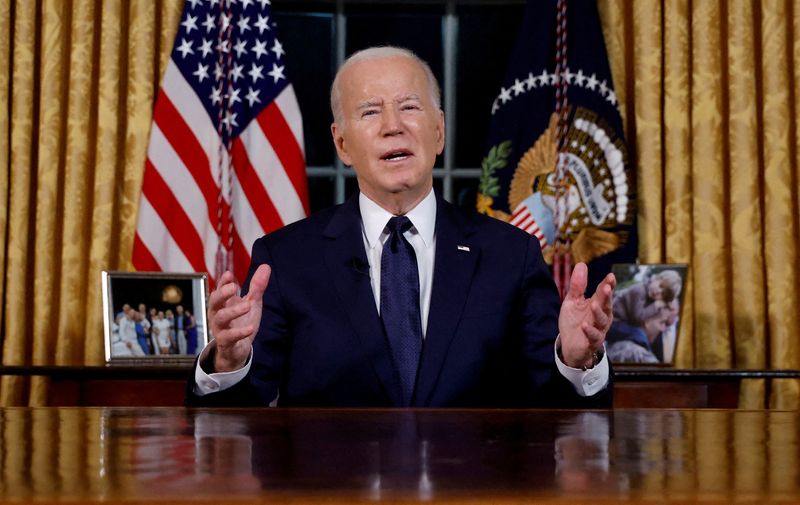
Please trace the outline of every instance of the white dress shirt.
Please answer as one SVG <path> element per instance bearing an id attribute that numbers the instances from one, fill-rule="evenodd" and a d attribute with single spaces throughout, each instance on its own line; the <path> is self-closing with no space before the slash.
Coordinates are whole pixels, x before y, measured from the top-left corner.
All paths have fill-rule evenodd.
<path id="1" fill-rule="evenodd" d="M 433 190 L 415 207 L 406 214 L 413 226 L 405 232 L 404 236 L 412 246 L 416 254 L 420 281 L 420 310 L 423 338 L 426 332 L 430 305 L 434 265 L 436 238 L 435 234 L 436 200 Z M 362 221 L 362 235 L 369 264 L 371 283 L 377 309 L 380 313 L 380 287 L 381 257 L 383 246 L 389 235 L 386 226 L 393 214 L 385 210 L 362 193 L 359 194 L 359 205 Z M 555 360 L 560 373 L 571 382 L 577 393 L 582 396 L 590 396 L 602 390 L 608 382 L 609 373 L 608 362 L 605 355 L 594 368 L 586 370 L 572 368 L 565 365 L 557 355 L 556 350 L 559 343 L 557 339 L 554 349 Z M 250 358 L 244 368 L 231 372 L 206 374 L 198 364 L 195 371 L 195 394 L 202 395 L 226 389 L 240 381 L 249 371 L 251 360 Z M 205 360 L 212 345 L 212 340 L 201 353 L 198 363 Z M 277 404 L 277 397 L 270 405 Z"/>
<path id="2" fill-rule="evenodd" d="M 418 265 L 420 288 L 420 313 L 423 337 L 425 336 L 430 305 L 435 252 L 435 232 L 436 200 L 435 195 L 432 190 L 417 206 L 406 214 L 413 226 L 403 234 L 413 247 Z M 380 304 L 381 258 L 384 245 L 389 236 L 386 226 L 393 215 L 361 193 L 358 198 L 362 221 L 362 234 L 370 268 L 371 283 L 378 313 L 380 313 Z"/>

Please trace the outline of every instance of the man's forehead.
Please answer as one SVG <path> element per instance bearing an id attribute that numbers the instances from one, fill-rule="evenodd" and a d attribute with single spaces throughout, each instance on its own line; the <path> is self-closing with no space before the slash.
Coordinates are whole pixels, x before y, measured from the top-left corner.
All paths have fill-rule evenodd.
<path id="1" fill-rule="evenodd" d="M 417 62 L 410 58 L 402 56 L 393 56 L 389 57 L 380 57 L 361 60 L 352 63 L 342 70 L 342 77 L 344 81 L 349 81 L 357 85 L 363 84 L 367 85 L 375 79 L 375 73 L 382 77 L 404 78 L 410 81 L 419 81 L 424 83 L 425 79 L 425 72 L 422 66 Z"/>
<path id="2" fill-rule="evenodd" d="M 385 101 L 384 97 L 376 97 L 369 97 L 363 100 L 358 101 L 356 105 L 358 108 L 363 108 L 383 105 Z M 420 101 L 420 95 L 416 93 L 399 93 L 389 99 L 395 103 L 401 103 L 409 101 Z"/>

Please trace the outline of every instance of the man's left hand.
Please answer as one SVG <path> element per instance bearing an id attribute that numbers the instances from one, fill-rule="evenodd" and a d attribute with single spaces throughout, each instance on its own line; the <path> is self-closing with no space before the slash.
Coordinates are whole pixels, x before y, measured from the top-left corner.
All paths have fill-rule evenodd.
<path id="1" fill-rule="evenodd" d="M 601 349 L 613 319 L 612 306 L 613 291 L 616 285 L 616 280 L 613 273 L 609 273 L 599 285 L 590 299 L 583 298 L 587 286 L 588 268 L 584 263 L 578 263 L 574 268 L 570 281 L 569 290 L 562 304 L 559 317 L 559 325 L 561 349 L 564 364 L 573 368 L 590 368 L 594 365 L 593 354 Z"/>

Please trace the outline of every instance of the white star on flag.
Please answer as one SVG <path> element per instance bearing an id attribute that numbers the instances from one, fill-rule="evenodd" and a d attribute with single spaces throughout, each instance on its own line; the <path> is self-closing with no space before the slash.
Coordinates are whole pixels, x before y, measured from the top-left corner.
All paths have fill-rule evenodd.
<path id="1" fill-rule="evenodd" d="M 236 83 L 239 79 L 243 78 L 243 65 L 238 64 L 234 64 L 232 72 L 232 78 L 234 83 Z"/>
<path id="2" fill-rule="evenodd" d="M 264 34 L 262 33 L 266 30 L 270 30 L 269 23 L 269 16 L 263 17 L 260 15 L 258 15 L 258 19 L 255 25 L 259 30 L 259 34 Z"/>
<path id="3" fill-rule="evenodd" d="M 272 70 L 267 74 L 273 77 L 275 84 L 281 79 L 286 79 L 283 73 L 284 69 L 284 66 L 279 66 L 273 63 Z"/>
<path id="4" fill-rule="evenodd" d="M 240 39 L 234 46 L 234 50 L 240 59 L 243 53 L 247 52 L 246 45 L 247 45 L 247 41 L 243 39 Z"/>
<path id="5" fill-rule="evenodd" d="M 249 87 L 248 92 L 245 98 L 248 102 L 248 104 L 251 108 L 255 103 L 260 103 L 260 98 L 259 100 L 258 96 L 260 92 L 259 90 L 255 90 L 251 87 Z"/>
<path id="6" fill-rule="evenodd" d="M 504 103 L 508 102 L 511 98 L 511 89 L 501 88 L 500 99 L 503 103 Z"/>
<path id="7" fill-rule="evenodd" d="M 199 82 L 202 82 L 204 79 L 209 77 L 208 70 L 208 65 L 203 65 L 199 63 L 198 64 L 197 70 L 192 74 L 198 77 Z"/>
<path id="8" fill-rule="evenodd" d="M 210 32 L 215 26 L 215 19 L 211 14 L 207 14 L 205 21 L 201 24 L 206 28 L 206 33 Z"/>
<path id="9" fill-rule="evenodd" d="M 202 52 L 204 59 L 209 53 L 213 52 L 212 46 L 213 42 L 214 41 L 210 40 L 203 38 L 201 45 L 200 50 Z"/>
<path id="10" fill-rule="evenodd" d="M 192 48 L 192 41 L 188 41 L 185 39 L 183 39 L 181 44 L 177 49 L 177 51 L 181 52 L 182 57 L 185 58 L 189 54 L 193 54 L 194 52 Z"/>
<path id="11" fill-rule="evenodd" d="M 276 58 L 280 59 L 285 52 L 282 47 L 282 45 L 276 38 L 272 50 L 276 55 Z"/>
<path id="12" fill-rule="evenodd" d="M 260 59 L 264 55 L 268 53 L 266 46 L 266 42 L 261 40 L 256 40 L 252 50 L 256 54 L 256 58 Z"/>
<path id="13" fill-rule="evenodd" d="M 263 79 L 263 75 L 262 72 L 263 66 L 257 66 L 254 62 L 248 72 L 254 84 L 261 78 Z"/>
<path id="14" fill-rule="evenodd" d="M 188 16 L 181 24 L 186 30 L 186 34 L 190 34 L 193 29 L 198 29 L 196 24 L 197 20 L 197 16 Z"/>

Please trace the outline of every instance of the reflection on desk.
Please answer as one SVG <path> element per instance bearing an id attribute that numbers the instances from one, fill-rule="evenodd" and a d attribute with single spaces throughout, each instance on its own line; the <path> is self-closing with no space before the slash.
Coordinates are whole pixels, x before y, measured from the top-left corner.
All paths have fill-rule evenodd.
<path id="1" fill-rule="evenodd" d="M 800 415 L 796 412 L 754 411 L 633 410 L 584 412 L 520 410 L 219 410 L 87 408 L 0 409 L 0 500 L 67 499 L 112 502 L 139 500 L 189 502 L 194 500 L 300 502 L 323 500 L 335 503 L 371 500 L 516 503 L 535 501 L 547 503 L 642 501 L 661 502 L 666 500 L 715 502 L 742 501 L 756 503 L 785 500 L 800 501 Z"/>

